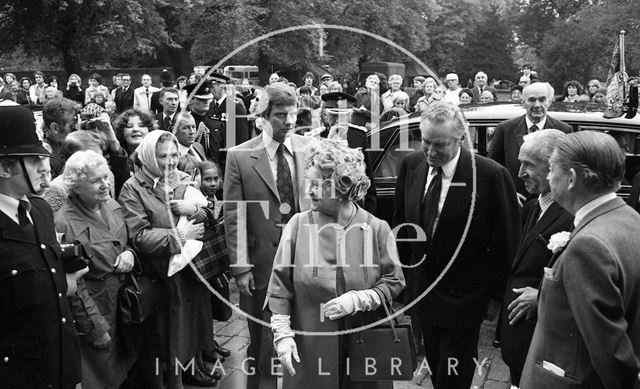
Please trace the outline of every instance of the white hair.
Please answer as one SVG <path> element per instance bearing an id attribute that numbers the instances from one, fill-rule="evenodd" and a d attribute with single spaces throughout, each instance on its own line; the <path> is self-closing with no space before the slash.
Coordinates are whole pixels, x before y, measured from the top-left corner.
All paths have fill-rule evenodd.
<path id="1" fill-rule="evenodd" d="M 525 87 L 524 88 L 522 93 L 526 101 L 527 96 L 527 92 L 531 90 L 532 88 L 536 88 L 542 86 L 546 87 L 547 95 L 547 99 L 550 104 L 553 100 L 555 95 L 555 91 L 553 87 L 547 82 L 537 82 L 529 84 Z"/>
<path id="2" fill-rule="evenodd" d="M 92 150 L 87 150 L 83 151 L 79 151 L 70 156 L 66 162 L 63 175 L 63 182 L 66 192 L 70 194 L 75 192 L 75 190 L 86 178 L 89 173 L 102 166 L 106 166 L 108 169 L 108 162 L 102 155 Z"/>

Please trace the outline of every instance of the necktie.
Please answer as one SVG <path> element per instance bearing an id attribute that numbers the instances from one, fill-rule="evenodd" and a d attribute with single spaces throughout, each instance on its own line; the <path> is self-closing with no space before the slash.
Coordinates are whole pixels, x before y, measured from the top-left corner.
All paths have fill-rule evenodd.
<path id="1" fill-rule="evenodd" d="M 295 202 L 291 172 L 288 163 L 285 158 L 284 151 L 285 147 L 282 143 L 278 145 L 277 154 L 277 187 L 280 199 L 280 209 L 282 213 L 282 222 L 287 223 L 295 211 Z M 289 207 L 285 206 L 286 203 Z"/>
<path id="2" fill-rule="evenodd" d="M 27 236 L 31 241 L 35 240 L 35 229 L 28 216 L 28 201 L 20 200 L 18 208 L 18 219 L 20 227 L 24 230 Z"/>
<path id="3" fill-rule="evenodd" d="M 163 123 L 163 130 L 166 131 L 171 131 L 171 120 L 170 116 L 165 116 Z"/>
<path id="4" fill-rule="evenodd" d="M 150 106 L 149 91 L 148 87 L 146 87 L 145 90 L 147 101 L 149 111 L 150 110 Z"/>
<path id="5" fill-rule="evenodd" d="M 539 127 L 535 124 L 533 124 L 529 129 L 529 133 L 532 133 L 539 130 Z"/>
<path id="6" fill-rule="evenodd" d="M 427 242 L 430 243 L 433 233 L 435 220 L 438 209 L 442 186 L 442 170 L 440 166 L 435 168 L 435 174 L 430 183 L 422 202 L 422 221 L 427 237 Z"/>
<path id="7" fill-rule="evenodd" d="M 523 232 L 523 237 L 526 237 L 533 228 L 539 219 L 539 218 L 541 214 L 541 208 L 538 201 L 536 204 L 534 208 L 529 215 Z"/>
<path id="8" fill-rule="evenodd" d="M 484 90 L 484 88 L 482 87 L 480 87 L 480 94 L 481 96 Z"/>

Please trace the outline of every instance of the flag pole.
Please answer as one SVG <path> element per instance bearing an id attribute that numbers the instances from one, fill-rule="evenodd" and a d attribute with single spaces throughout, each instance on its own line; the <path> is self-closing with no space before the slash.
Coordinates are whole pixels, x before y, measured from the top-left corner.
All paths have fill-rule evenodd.
<path id="1" fill-rule="evenodd" d="M 622 98 L 624 102 L 627 96 L 626 85 L 627 81 L 628 81 L 624 75 L 626 75 L 625 52 L 625 30 L 621 30 L 619 36 L 620 63 L 619 65 L 621 74 L 623 75 L 624 80 L 624 85 L 622 89 Z"/>

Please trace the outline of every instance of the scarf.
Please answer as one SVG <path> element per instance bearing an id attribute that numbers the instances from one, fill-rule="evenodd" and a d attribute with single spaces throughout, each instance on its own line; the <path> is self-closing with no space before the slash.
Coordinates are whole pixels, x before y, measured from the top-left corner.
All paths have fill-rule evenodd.
<path id="1" fill-rule="evenodd" d="M 161 136 L 169 136 L 171 141 L 176 145 L 176 151 L 178 147 L 177 140 L 173 134 L 166 131 L 156 130 L 147 134 L 137 149 L 138 158 L 142 164 L 141 172 L 146 179 L 152 183 L 152 187 L 161 198 L 168 198 L 175 188 L 182 183 L 184 174 L 183 174 L 175 168 L 171 171 L 162 172 L 157 162 L 156 148 Z"/>

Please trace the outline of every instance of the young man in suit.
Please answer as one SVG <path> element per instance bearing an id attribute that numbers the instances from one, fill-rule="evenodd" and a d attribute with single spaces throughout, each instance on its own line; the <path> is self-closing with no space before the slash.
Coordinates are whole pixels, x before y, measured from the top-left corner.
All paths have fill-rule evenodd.
<path id="1" fill-rule="evenodd" d="M 509 366 L 512 384 L 518 386 L 537 319 L 537 301 L 539 286 L 543 276 L 543 268 L 548 264 L 553 253 L 546 248 L 551 236 L 559 231 L 570 231 L 574 217 L 552 199 L 547 178 L 549 171 L 549 159 L 558 140 L 565 136 L 563 132 L 553 129 L 547 129 L 525 135 L 523 144 L 520 150 L 519 159 L 521 163 L 519 177 L 524 183 L 527 191 L 533 195 L 523 208 L 522 215 L 523 226 L 522 238 L 512 265 L 509 279 L 507 284 L 500 322 L 501 350 L 504 362 Z"/>
<path id="2" fill-rule="evenodd" d="M 33 115 L 31 111 L 10 101 L 0 102 L 0 202 L 0 304 L 0 316 L 4 318 L 0 323 L 0 380 L 3 388 L 13 389 L 32 388 L 51 388 L 70 389 L 80 382 L 80 361 L 78 337 L 66 296 L 75 294 L 76 280 L 89 270 L 85 268 L 72 274 L 65 275 L 61 259 L 61 249 L 56 238 L 52 211 L 48 204 L 40 198 L 49 181 L 48 152 L 37 137 Z"/>
<path id="3" fill-rule="evenodd" d="M 538 82 L 527 86 L 523 91 L 524 99 L 525 115 L 504 121 L 496 127 L 488 157 L 496 161 L 506 167 L 515 183 L 519 194 L 527 195 L 523 182 L 517 179 L 520 165 L 518 160 L 519 150 L 523 142 L 524 135 L 542 129 L 552 128 L 567 133 L 574 131 L 571 126 L 546 114 L 553 100 L 554 94 L 554 88 L 547 82 Z"/>
<path id="4" fill-rule="evenodd" d="M 404 269 L 408 287 L 405 292 L 406 304 L 412 304 L 410 313 L 419 323 L 424 338 L 426 355 L 435 389 L 469 389 L 476 367 L 479 330 L 490 299 L 503 293 L 510 265 L 516 250 L 520 235 L 520 217 L 515 189 L 507 170 L 490 159 L 472 154 L 464 144 L 467 136 L 467 123 L 460 109 L 453 104 L 434 100 L 423 113 L 420 126 L 423 150 L 409 154 L 401 161 L 396 185 L 394 225 L 410 223 L 399 231 L 399 238 L 412 239 L 412 242 L 399 244 L 400 257 L 404 265 L 412 266 Z"/>
<path id="5" fill-rule="evenodd" d="M 488 81 L 488 77 L 486 73 L 481 71 L 476 73 L 475 78 L 475 84 L 472 90 L 472 102 L 481 102 L 481 96 L 484 91 L 490 91 L 493 95 L 493 101 L 498 101 L 498 97 L 495 88 L 487 85 Z"/>
<path id="6" fill-rule="evenodd" d="M 269 314 L 263 311 L 263 305 L 275 255 L 283 228 L 293 214 L 310 208 L 310 201 L 305 194 L 304 184 L 306 149 L 312 138 L 294 134 L 297 109 L 297 97 L 294 89 L 284 84 L 276 83 L 266 87 L 266 99 L 261 99 L 261 114 L 266 126 L 261 135 L 228 150 L 224 184 L 225 199 L 233 201 L 224 204 L 224 219 L 227 242 L 230 251 L 231 269 L 240 290 L 240 309 L 255 318 L 270 322 Z M 250 318 L 248 322 L 251 344 L 247 351 L 247 357 L 251 358 L 250 369 L 255 367 L 255 374 L 249 374 L 247 388 L 275 388 L 275 377 L 271 377 L 272 336 L 269 328 L 261 325 Z"/>
<path id="7" fill-rule="evenodd" d="M 560 239 L 551 247 L 557 252 L 545 269 L 539 295 L 538 319 L 520 383 L 522 389 L 560 389 L 579 388 L 640 389 L 638 377 L 640 369 L 640 262 L 637 257 L 640 252 L 640 216 L 615 195 L 624 176 L 625 156 L 614 138 L 606 134 L 592 131 L 581 131 L 564 136 L 558 143 L 550 159 L 549 182 L 553 199 L 574 216 L 574 230 L 564 239 Z"/>

